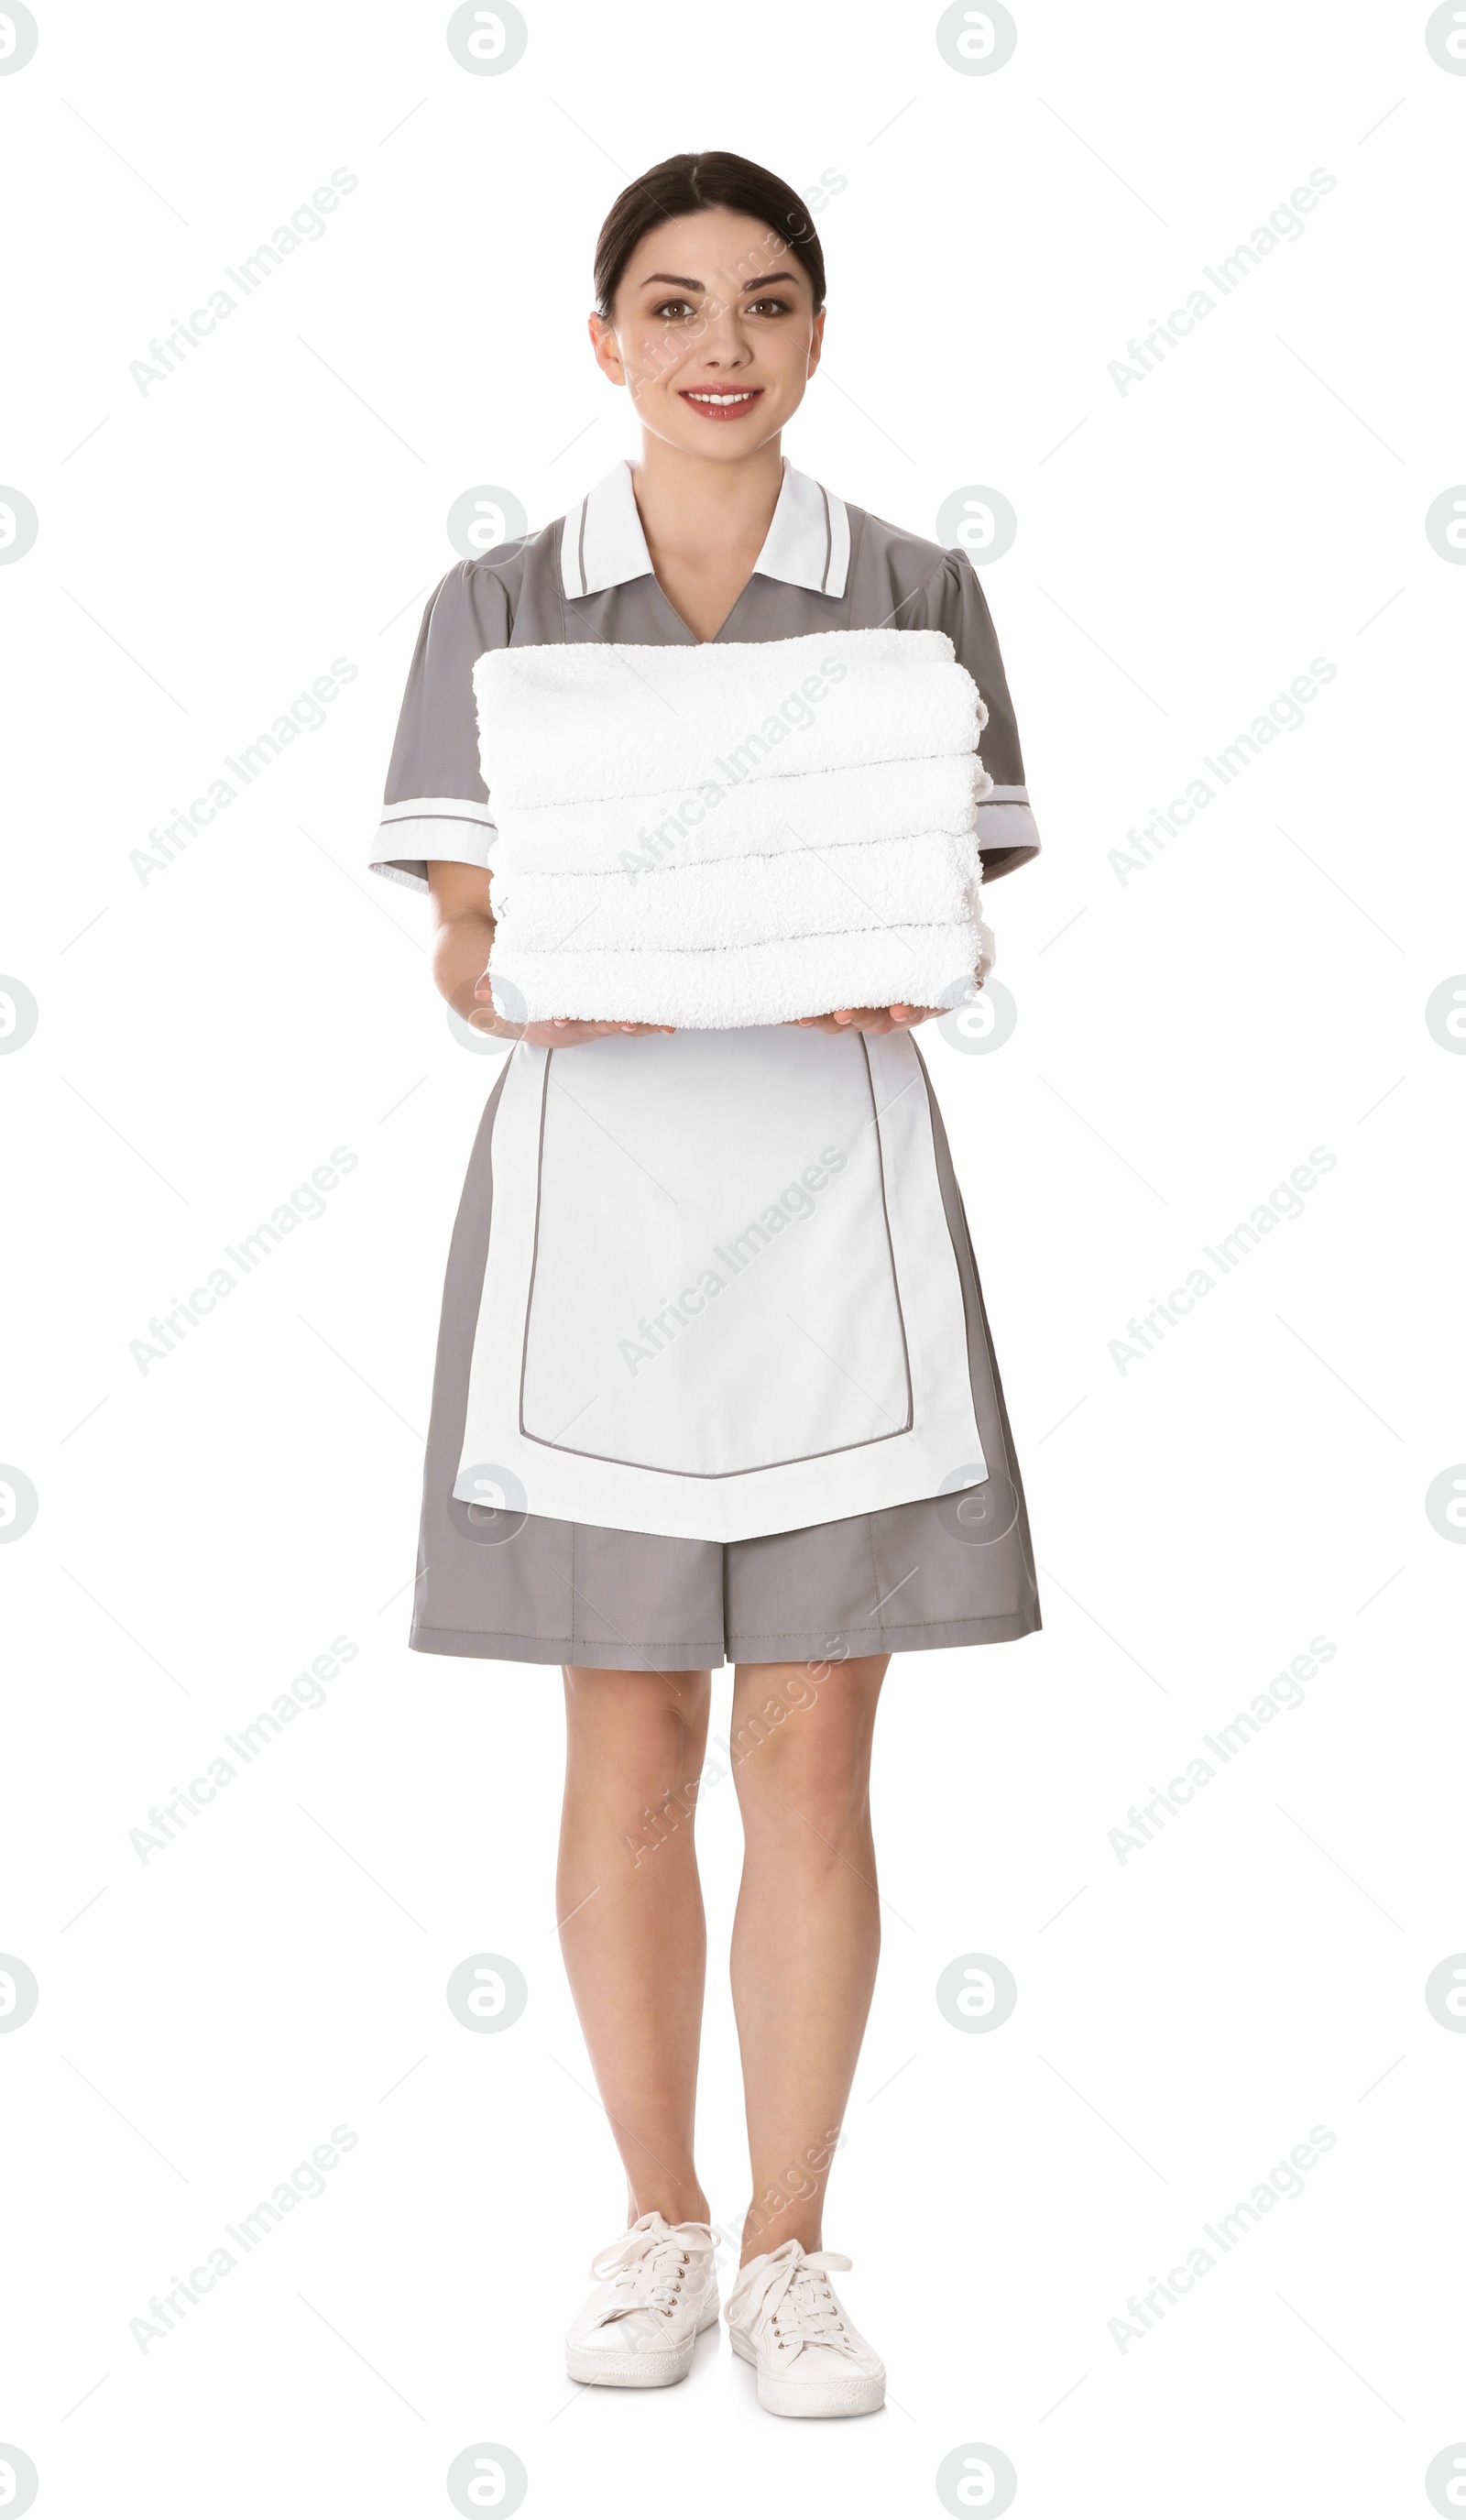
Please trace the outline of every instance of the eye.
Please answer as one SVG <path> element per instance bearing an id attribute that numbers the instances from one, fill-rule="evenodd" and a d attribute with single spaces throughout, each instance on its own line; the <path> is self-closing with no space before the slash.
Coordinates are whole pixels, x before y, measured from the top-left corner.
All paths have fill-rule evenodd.
<path id="1" fill-rule="evenodd" d="M 778 316 L 787 314 L 793 310 L 788 302 L 773 297 L 767 297 L 753 302 L 748 309 L 748 313 Z"/>
<path id="2" fill-rule="evenodd" d="M 656 303 L 650 311 L 655 317 L 667 320 L 677 320 L 688 317 L 695 311 L 687 299 L 673 299 Z"/>

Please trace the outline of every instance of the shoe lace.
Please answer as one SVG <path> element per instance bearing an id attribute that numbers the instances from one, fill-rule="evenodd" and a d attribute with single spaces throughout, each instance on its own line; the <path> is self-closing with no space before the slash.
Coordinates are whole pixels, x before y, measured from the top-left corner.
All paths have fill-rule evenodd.
<path id="1" fill-rule="evenodd" d="M 644 2216 L 592 2261 L 591 2273 L 599 2280 L 612 2284 L 612 2297 L 602 2316 L 602 2323 L 646 2309 L 672 2318 L 693 2257 L 713 2251 L 717 2244 L 709 2227 L 697 2225 L 669 2227 L 658 2213 Z"/>
<path id="2" fill-rule="evenodd" d="M 857 2350 L 826 2278 L 831 2271 L 850 2271 L 850 2258 L 831 2252 L 806 2253 L 799 2242 L 790 2240 L 767 2257 L 755 2261 L 740 2272 L 728 2299 L 728 2318 L 751 2329 L 766 2321 L 777 2349 L 795 2355 L 806 2346 L 822 2346 L 854 2358 Z"/>

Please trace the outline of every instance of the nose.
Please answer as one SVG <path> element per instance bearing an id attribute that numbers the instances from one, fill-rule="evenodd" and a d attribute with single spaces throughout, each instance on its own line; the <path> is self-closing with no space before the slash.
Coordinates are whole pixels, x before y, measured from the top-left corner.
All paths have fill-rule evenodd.
<path id="1" fill-rule="evenodd" d="M 703 308 L 703 327 L 698 344 L 701 363 L 706 367 L 720 370 L 747 364 L 750 354 L 741 331 L 741 326 L 735 303 L 711 295 Z"/>

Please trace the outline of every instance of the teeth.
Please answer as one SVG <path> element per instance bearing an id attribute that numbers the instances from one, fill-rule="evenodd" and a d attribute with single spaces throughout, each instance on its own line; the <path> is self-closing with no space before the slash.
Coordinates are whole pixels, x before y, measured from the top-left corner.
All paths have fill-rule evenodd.
<path id="1" fill-rule="evenodd" d="M 751 399 L 751 391 L 745 390 L 740 392 L 722 394 L 702 392 L 689 392 L 687 398 L 719 406 L 724 406 Z"/>

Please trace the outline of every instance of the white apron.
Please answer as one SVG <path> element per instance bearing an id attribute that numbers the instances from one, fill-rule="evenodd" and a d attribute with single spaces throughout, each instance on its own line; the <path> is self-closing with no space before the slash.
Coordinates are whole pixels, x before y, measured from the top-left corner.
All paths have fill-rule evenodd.
<path id="1" fill-rule="evenodd" d="M 925 1079 L 909 1036 L 865 1037 L 773 1027 L 602 1040 L 553 1053 L 521 1042 L 511 1054 L 492 1135 L 492 1221 L 455 1496 L 464 1502 L 630 1531 L 728 1542 L 877 1510 L 987 1480 L 972 1401 L 962 1293 L 936 1169 Z"/>

